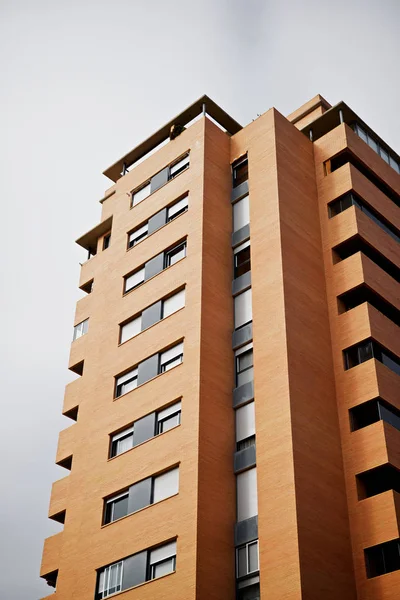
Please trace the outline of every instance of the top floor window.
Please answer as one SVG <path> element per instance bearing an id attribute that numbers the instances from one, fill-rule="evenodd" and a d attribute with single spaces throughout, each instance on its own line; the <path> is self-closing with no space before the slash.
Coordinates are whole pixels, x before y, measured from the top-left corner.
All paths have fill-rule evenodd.
<path id="1" fill-rule="evenodd" d="M 400 165 L 398 160 L 379 143 L 377 139 L 375 139 L 373 135 L 362 127 L 356 122 L 352 126 L 356 134 L 365 142 L 388 164 L 398 173 L 400 174 Z"/>
<path id="2" fill-rule="evenodd" d="M 132 193 L 132 206 L 134 206 L 152 194 L 168 182 L 176 177 L 184 171 L 190 166 L 190 156 L 188 151 L 187 153 L 154 175 L 148 180 L 137 188 Z"/>
<path id="3" fill-rule="evenodd" d="M 248 161 L 247 155 L 232 163 L 232 176 L 233 180 L 232 184 L 234 188 L 238 186 L 248 180 Z"/>

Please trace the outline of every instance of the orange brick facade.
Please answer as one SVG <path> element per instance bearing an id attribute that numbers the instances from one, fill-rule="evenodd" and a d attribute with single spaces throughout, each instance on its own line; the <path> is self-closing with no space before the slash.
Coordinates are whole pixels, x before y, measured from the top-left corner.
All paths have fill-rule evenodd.
<path id="1" fill-rule="evenodd" d="M 128 600 L 231 600 L 247 598 L 235 575 L 236 476 L 232 465 L 235 451 L 235 412 L 232 406 L 235 372 L 232 336 L 235 327 L 232 292 L 232 163 L 247 154 L 250 221 L 252 313 L 258 519 L 259 569 L 253 573 L 261 600 L 396 600 L 400 589 L 400 568 L 372 578 L 366 568 L 364 550 L 400 538 L 400 495 L 393 489 L 359 500 L 356 475 L 387 463 L 400 470 L 400 430 L 383 419 L 352 432 L 348 410 L 377 398 L 400 411 L 399 375 L 374 358 L 345 371 L 342 352 L 370 337 L 400 358 L 399 325 L 366 301 L 346 312 L 338 309 L 338 297 L 364 284 L 390 306 L 391 313 L 400 310 L 399 282 L 393 275 L 400 266 L 399 244 L 354 205 L 330 219 L 327 205 L 352 190 L 387 222 L 400 231 L 400 176 L 341 120 L 321 131 L 334 109 L 319 95 L 287 118 L 273 108 L 247 126 L 229 134 L 203 115 L 174 139 L 115 181 L 102 202 L 101 223 L 112 218 L 110 247 L 103 249 L 105 230 L 97 238 L 97 254 L 82 265 L 79 286 L 84 288 L 93 280 L 93 290 L 77 303 L 75 324 L 89 318 L 88 333 L 72 342 L 69 367 L 83 364 L 83 374 L 66 387 L 63 413 L 77 421 L 60 433 L 56 462 L 71 470 L 67 476 L 53 484 L 48 517 L 64 522 L 64 530 L 45 541 L 41 574 L 57 587 L 45 600 L 95 600 L 98 570 L 130 556 L 176 538 L 176 568 L 169 574 L 114 593 Z M 103 526 L 103 500 L 135 483 L 179 465 L 179 493 Z M 109 458 L 110 435 L 181 398 L 181 424 L 113 458 Z M 184 344 L 183 363 L 115 399 L 115 377 L 182 339 Z M 119 345 L 119 324 L 185 285 L 185 307 Z M 187 242 L 186 257 L 123 295 L 123 278 L 184 238 Z M 188 210 L 127 250 L 127 233 L 188 192 Z M 131 205 L 132 191 L 188 151 L 191 166 L 136 205 Z M 331 250 L 354 238 L 378 250 L 390 266 L 389 273 L 360 250 L 340 261 Z M 382 183 L 378 186 L 349 161 L 330 173 L 330 161 L 346 150 Z"/>

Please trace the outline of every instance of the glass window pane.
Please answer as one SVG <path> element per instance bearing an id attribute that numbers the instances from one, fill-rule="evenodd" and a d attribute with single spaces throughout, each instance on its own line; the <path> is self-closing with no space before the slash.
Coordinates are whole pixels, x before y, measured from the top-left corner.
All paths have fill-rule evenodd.
<path id="1" fill-rule="evenodd" d="M 245 546 L 237 549 L 237 574 L 238 578 L 242 577 L 247 575 L 247 551 Z"/>
<path id="2" fill-rule="evenodd" d="M 373 358 L 373 351 L 371 342 L 367 342 L 359 346 L 358 352 L 359 358 L 359 363 L 362 363 Z"/>
<path id="3" fill-rule="evenodd" d="M 121 333 L 120 342 L 121 344 L 128 340 L 137 335 L 141 332 L 141 315 L 131 321 L 122 326 L 121 327 Z"/>
<path id="4" fill-rule="evenodd" d="M 128 494 L 124 496 L 113 501 L 108 502 L 108 504 L 112 504 L 111 513 L 111 518 L 110 520 L 114 521 L 118 519 L 127 515 L 128 509 Z"/>
<path id="5" fill-rule="evenodd" d="M 389 156 L 385 149 L 381 147 L 380 148 L 380 155 L 383 159 L 385 162 L 389 163 Z"/>
<path id="6" fill-rule="evenodd" d="M 255 435 L 255 408 L 254 401 L 242 407 L 241 407 L 235 411 L 236 425 L 236 441 L 238 442 L 251 436 Z"/>
<path id="7" fill-rule="evenodd" d="M 400 375 L 400 364 L 398 363 L 389 356 L 388 356 L 383 350 L 381 354 L 382 356 L 382 363 L 394 372 Z"/>
<path id="8" fill-rule="evenodd" d="M 154 564 L 159 562 L 167 558 L 175 557 L 176 553 L 176 541 L 174 541 L 169 543 L 162 546 L 158 547 L 150 552 L 150 564 Z"/>
<path id="9" fill-rule="evenodd" d="M 174 567 L 175 561 L 173 557 L 162 562 L 155 565 L 154 565 L 152 574 L 154 579 L 173 572 L 175 569 Z"/>
<path id="10" fill-rule="evenodd" d="M 183 212 L 188 208 L 188 196 L 186 196 L 171 206 L 167 209 L 167 221 L 171 220 Z"/>
<path id="11" fill-rule="evenodd" d="M 361 139 L 367 143 L 368 143 L 368 138 L 367 133 L 363 130 L 361 126 L 357 124 L 357 133 Z"/>
<path id="12" fill-rule="evenodd" d="M 132 448 L 133 446 L 133 431 L 130 435 L 129 433 L 126 437 L 124 437 L 117 441 L 117 445 L 116 452 L 118 454 L 120 454 Z"/>
<path id="13" fill-rule="evenodd" d="M 158 422 L 158 433 L 162 433 L 167 431 L 179 425 L 180 423 L 180 413 L 177 414 L 166 418 L 165 419 Z"/>
<path id="14" fill-rule="evenodd" d="M 237 231 L 246 225 L 250 223 L 249 204 L 249 196 L 247 195 L 233 205 L 233 227 L 234 231 Z"/>
<path id="15" fill-rule="evenodd" d="M 391 156 L 389 158 L 390 162 L 390 166 L 398 173 L 400 173 L 400 168 L 399 164 L 395 158 Z"/>
<path id="16" fill-rule="evenodd" d="M 253 572 L 258 570 L 259 567 L 258 562 L 258 542 L 255 542 L 248 545 L 248 561 L 249 572 Z"/>
<path id="17" fill-rule="evenodd" d="M 236 329 L 251 321 L 252 321 L 252 294 L 251 288 L 240 294 L 234 298 L 235 318 L 235 329 Z"/>
<path id="18" fill-rule="evenodd" d="M 237 387 L 253 381 L 254 379 L 254 372 L 253 368 L 250 368 L 246 370 L 239 373 L 238 372 L 237 379 Z"/>
<path id="19" fill-rule="evenodd" d="M 160 364 L 163 365 L 168 362 L 180 356 L 183 352 L 183 342 L 182 342 L 178 344 L 169 349 L 162 353 L 161 352 L 160 360 Z"/>
<path id="20" fill-rule="evenodd" d="M 147 237 L 148 231 L 148 224 L 146 223 L 145 225 L 132 232 L 129 236 L 129 247 L 133 246 L 146 237 Z"/>
<path id="21" fill-rule="evenodd" d="M 132 200 L 132 204 L 135 205 L 137 204 L 146 198 L 150 195 L 150 182 L 137 191 L 133 193 Z"/>
<path id="22" fill-rule="evenodd" d="M 155 503 L 178 493 L 179 489 L 179 468 L 175 468 L 154 478 L 153 497 L 153 502 Z"/>
<path id="23" fill-rule="evenodd" d="M 163 301 L 163 319 L 185 306 L 185 290 L 182 290 L 177 293 Z"/>
<path id="24" fill-rule="evenodd" d="M 374 138 L 369 135 L 368 136 L 368 143 L 371 148 L 377 153 L 379 152 L 378 148 L 378 144 L 377 143 L 374 139 Z"/>
<path id="25" fill-rule="evenodd" d="M 189 155 L 187 155 L 170 167 L 170 178 L 172 178 L 176 176 L 187 168 L 188 168 L 189 164 Z"/>
<path id="26" fill-rule="evenodd" d="M 233 181 L 233 186 L 234 188 L 238 186 L 242 183 L 248 180 L 248 162 L 247 157 L 240 160 L 232 165 Z"/>
<path id="27" fill-rule="evenodd" d="M 237 520 L 240 521 L 247 519 L 258 514 L 257 483 L 257 472 L 256 468 L 252 468 L 236 476 L 237 484 Z"/>
<path id="28" fill-rule="evenodd" d="M 186 243 L 182 244 L 181 244 L 175 248 L 172 249 L 166 253 L 166 267 L 171 266 L 186 256 Z"/>
<path id="29" fill-rule="evenodd" d="M 158 412 L 157 417 L 158 421 L 166 418 L 181 410 L 181 401 L 179 401 L 168 407 Z"/>
<path id="30" fill-rule="evenodd" d="M 144 268 L 142 268 L 137 271 L 125 279 L 125 292 L 127 292 L 144 282 L 144 278 L 145 272 Z"/>

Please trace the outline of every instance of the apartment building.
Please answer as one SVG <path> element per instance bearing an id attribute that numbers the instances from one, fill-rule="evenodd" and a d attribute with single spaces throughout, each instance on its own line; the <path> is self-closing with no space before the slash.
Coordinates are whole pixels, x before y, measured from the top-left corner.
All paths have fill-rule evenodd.
<path id="1" fill-rule="evenodd" d="M 396 600 L 400 593 L 400 287 L 400 158 L 344 101 L 333 107 L 319 95 L 285 118 L 273 107 L 244 128 L 205 95 L 104 172 L 113 183 L 101 200 L 101 222 L 76 241 L 89 255 L 82 265 L 79 286 L 85 295 L 77 303 L 69 368 L 78 377 L 66 386 L 63 414 L 74 422 L 60 433 L 56 462 L 70 472 L 52 488 L 49 518 L 64 524 L 63 531 L 45 540 L 41 574 L 55 590 L 45 600 L 98 600 L 119 595 L 126 600 Z"/>

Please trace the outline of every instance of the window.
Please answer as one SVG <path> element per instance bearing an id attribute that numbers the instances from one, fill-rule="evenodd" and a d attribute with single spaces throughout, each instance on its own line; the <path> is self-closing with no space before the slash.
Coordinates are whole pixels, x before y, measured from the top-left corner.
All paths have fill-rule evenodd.
<path id="1" fill-rule="evenodd" d="M 255 467 L 236 475 L 237 491 L 237 521 L 239 522 L 245 520 L 258 514 L 257 483 L 257 471 Z"/>
<path id="2" fill-rule="evenodd" d="M 247 272 L 249 272 L 251 268 L 250 253 L 250 241 L 240 245 L 234 251 L 234 278 L 239 277 Z"/>
<path id="3" fill-rule="evenodd" d="M 238 186 L 248 180 L 248 161 L 247 155 L 239 159 L 232 164 L 232 174 L 233 182 L 232 184 L 234 188 Z"/>
<path id="4" fill-rule="evenodd" d="M 155 503 L 177 494 L 179 490 L 179 468 L 175 468 L 162 474 L 153 478 L 153 487 L 152 502 Z"/>
<path id="5" fill-rule="evenodd" d="M 236 366 L 236 387 L 240 386 L 253 381 L 253 344 L 251 343 L 242 347 L 235 352 Z"/>
<path id="6" fill-rule="evenodd" d="M 235 413 L 236 425 L 236 435 L 237 449 L 238 451 L 255 444 L 255 407 L 254 401 L 237 409 Z"/>
<path id="7" fill-rule="evenodd" d="M 133 206 L 139 203 L 150 195 L 150 182 L 148 182 L 145 184 L 137 190 L 132 193 L 132 206 Z"/>
<path id="8" fill-rule="evenodd" d="M 153 549 L 147 549 L 125 558 L 115 563 L 105 566 L 98 570 L 96 600 L 101 600 L 121 591 L 132 588 L 152 579 L 174 572 L 176 568 L 176 541 L 166 543 Z"/>
<path id="9" fill-rule="evenodd" d="M 184 289 L 171 296 L 165 299 L 162 304 L 162 318 L 165 318 L 177 311 L 185 306 L 185 289 Z"/>
<path id="10" fill-rule="evenodd" d="M 128 513 L 129 490 L 111 498 L 106 500 L 104 520 L 104 523 L 110 523 L 127 515 Z"/>
<path id="11" fill-rule="evenodd" d="M 147 478 L 132 485 L 127 489 L 105 500 L 104 505 L 104 510 L 103 523 L 108 524 L 153 504 L 177 494 L 179 491 L 179 468 L 177 467 L 159 475 Z"/>
<path id="12" fill-rule="evenodd" d="M 258 540 L 256 540 L 241 546 L 236 549 L 237 577 L 238 579 L 246 576 L 259 570 L 258 545 Z"/>
<path id="13" fill-rule="evenodd" d="M 173 265 L 177 262 L 182 259 L 186 256 L 186 241 L 179 244 L 173 248 L 165 252 L 164 263 L 164 268 L 166 268 Z"/>
<path id="14" fill-rule="evenodd" d="M 160 354 L 160 373 L 168 371 L 174 367 L 182 363 L 183 359 L 183 341 L 175 346 L 164 352 Z"/>
<path id="15" fill-rule="evenodd" d="M 387 163 L 398 173 L 400 173 L 400 165 L 396 158 L 391 154 L 374 138 L 372 134 L 363 129 L 358 123 L 354 123 L 353 128 L 357 135 L 373 149 L 376 153 L 380 155 L 383 160 Z"/>
<path id="16" fill-rule="evenodd" d="M 175 541 L 150 551 L 149 565 L 150 569 L 149 579 L 154 579 L 173 572 L 176 567 L 176 541 Z"/>
<path id="17" fill-rule="evenodd" d="M 156 424 L 156 433 L 159 434 L 163 433 L 179 425 L 181 421 L 181 401 L 176 403 L 157 413 Z"/>
<path id="18" fill-rule="evenodd" d="M 260 600 L 260 587 L 259 583 L 255 583 L 255 584 L 247 586 L 243 588 L 238 589 L 237 594 L 237 600 Z"/>
<path id="19" fill-rule="evenodd" d="M 400 493 L 400 471 L 390 464 L 385 464 L 360 474 L 356 476 L 359 501 L 385 492 L 391 490 Z"/>
<path id="20" fill-rule="evenodd" d="M 110 232 L 109 234 L 105 235 L 103 239 L 103 250 L 107 249 L 110 246 L 111 234 Z"/>
<path id="21" fill-rule="evenodd" d="M 130 391 L 136 388 L 137 386 L 138 369 L 137 367 L 122 375 L 116 378 L 116 390 L 115 397 L 117 398 Z"/>
<path id="22" fill-rule="evenodd" d="M 360 198 L 351 192 L 347 194 L 329 204 L 329 216 L 331 218 L 344 211 L 354 205 L 370 219 L 397 242 L 400 243 L 400 236 L 397 229 L 392 224 L 388 222 L 373 209 L 368 207 L 366 203 Z"/>
<path id="23" fill-rule="evenodd" d="M 79 338 L 86 334 L 88 331 L 88 325 L 89 319 L 85 319 L 85 320 L 74 326 L 74 328 L 73 341 L 74 341 Z"/>
<path id="24" fill-rule="evenodd" d="M 123 561 L 119 561 L 119 562 L 106 567 L 99 573 L 98 586 L 98 599 L 106 598 L 111 595 L 122 590 L 122 581 Z"/>
<path id="25" fill-rule="evenodd" d="M 169 172 L 168 179 L 170 180 L 174 178 L 185 170 L 189 167 L 189 154 L 186 154 L 186 155 L 173 164 L 169 167 Z"/>
<path id="26" fill-rule="evenodd" d="M 141 332 L 141 326 L 142 318 L 140 314 L 139 316 L 129 321 L 125 324 L 120 326 L 120 342 L 121 344 L 137 335 Z"/>
<path id="27" fill-rule="evenodd" d="M 133 447 L 134 429 L 135 427 L 131 426 L 118 433 L 113 435 L 111 438 L 110 457 L 116 456 L 131 449 Z"/>
<path id="28" fill-rule="evenodd" d="M 248 224 L 249 224 L 250 220 L 249 205 L 249 196 L 247 195 L 242 198 L 233 204 L 233 230 L 237 231 Z"/>
<path id="29" fill-rule="evenodd" d="M 172 205 L 167 208 L 167 222 L 169 222 L 177 217 L 181 214 L 188 210 L 188 195 L 185 196 L 185 197 L 179 200 Z"/>
<path id="30" fill-rule="evenodd" d="M 128 248 L 131 248 L 138 243 L 144 239 L 148 236 L 148 223 L 146 223 L 128 234 Z"/>
<path id="31" fill-rule="evenodd" d="M 347 370 L 373 358 L 382 363 L 394 372 L 400 375 L 400 361 L 398 357 L 373 340 L 367 340 L 349 348 L 344 351 L 344 355 L 345 369 Z"/>
<path id="32" fill-rule="evenodd" d="M 252 293 L 251 288 L 234 297 L 235 328 L 237 329 L 248 323 L 252 321 Z"/>
<path id="33" fill-rule="evenodd" d="M 382 420 L 388 423 L 400 431 L 400 411 L 393 406 L 385 402 L 378 398 L 364 403 L 352 408 L 349 412 L 350 416 L 351 430 L 355 431 L 361 428 L 366 427 L 380 420 Z"/>
<path id="34" fill-rule="evenodd" d="M 138 286 L 144 282 L 145 275 L 145 271 L 144 267 L 143 267 L 138 270 L 132 274 L 126 277 L 125 276 L 124 285 L 124 293 L 126 293 L 130 291 Z"/>
<path id="35" fill-rule="evenodd" d="M 368 548 L 364 550 L 367 574 L 367 578 L 371 578 L 395 571 L 400 569 L 400 539 L 397 539 L 387 542 Z"/>

